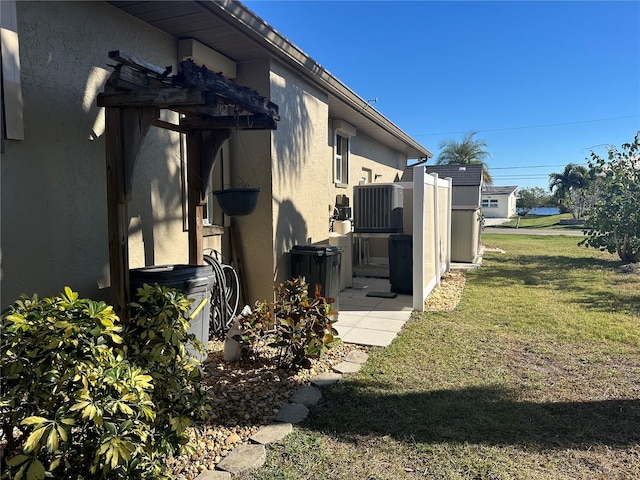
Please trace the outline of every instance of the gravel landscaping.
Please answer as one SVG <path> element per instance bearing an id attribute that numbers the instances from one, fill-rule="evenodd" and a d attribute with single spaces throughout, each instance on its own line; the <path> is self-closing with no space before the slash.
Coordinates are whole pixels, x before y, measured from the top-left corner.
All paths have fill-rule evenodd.
<path id="1" fill-rule="evenodd" d="M 167 463 L 178 480 L 193 480 L 203 471 L 214 470 L 217 464 L 237 446 L 249 443 L 249 438 L 262 427 L 272 423 L 280 409 L 300 387 L 309 385 L 309 379 L 323 373 L 332 371 L 352 351 L 367 352 L 368 347 L 339 343 L 319 359 L 313 360 L 311 369 L 294 372 L 276 369 L 266 352 L 261 361 L 226 362 L 223 357 L 223 342 L 212 340 L 209 344 L 209 355 L 204 364 L 204 385 L 213 398 L 214 412 L 213 421 L 200 431 L 193 429 L 192 434 L 195 453 L 168 459 Z M 449 311 L 455 309 L 464 290 L 465 277 L 463 272 L 448 272 L 443 277 L 440 286 L 435 288 L 424 304 L 427 311 Z M 335 327 L 340 331 L 339 320 Z"/>
<path id="2" fill-rule="evenodd" d="M 273 362 L 269 361 L 268 355 L 259 361 L 250 361 L 226 362 L 223 357 L 223 342 L 212 340 L 209 344 L 209 355 L 204 364 L 204 375 L 203 380 L 205 387 L 212 397 L 214 410 L 212 422 L 201 430 L 193 429 L 191 433 L 195 450 L 193 454 L 168 459 L 167 464 L 178 480 L 193 480 L 203 471 L 214 470 L 217 464 L 237 446 L 249 443 L 249 438 L 262 427 L 272 423 L 281 407 L 286 404 L 299 387 L 309 385 L 309 379 L 321 373 L 331 371 L 332 367 L 340 363 L 352 351 L 367 351 L 366 347 L 339 343 L 319 359 L 313 361 L 310 369 L 297 372 L 276 369 Z"/>

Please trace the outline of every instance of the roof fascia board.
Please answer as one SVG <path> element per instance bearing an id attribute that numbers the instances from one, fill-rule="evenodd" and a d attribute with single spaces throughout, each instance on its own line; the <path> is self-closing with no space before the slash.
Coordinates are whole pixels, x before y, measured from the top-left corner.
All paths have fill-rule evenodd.
<path id="1" fill-rule="evenodd" d="M 246 33 L 255 41 L 266 48 L 279 59 L 295 69 L 321 87 L 326 88 L 332 94 L 344 102 L 365 117 L 390 133 L 413 149 L 422 153 L 424 157 L 431 158 L 433 154 L 413 139 L 344 84 L 323 67 L 241 3 L 236 0 L 207 0 L 197 2 L 205 9 L 215 13 L 221 18 L 225 19 L 228 24 L 236 28 L 241 24 Z"/>

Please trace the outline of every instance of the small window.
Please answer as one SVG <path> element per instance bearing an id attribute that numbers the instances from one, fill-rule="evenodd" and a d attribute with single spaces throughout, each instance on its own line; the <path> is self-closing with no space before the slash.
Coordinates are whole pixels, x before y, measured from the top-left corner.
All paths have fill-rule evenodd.
<path id="1" fill-rule="evenodd" d="M 340 184 L 349 184 L 349 138 L 336 133 L 335 140 L 335 145 L 334 150 L 335 154 L 334 161 L 334 182 Z"/>
<path id="2" fill-rule="evenodd" d="M 498 203 L 498 199 L 482 199 L 482 208 L 497 208 L 499 207 Z"/>

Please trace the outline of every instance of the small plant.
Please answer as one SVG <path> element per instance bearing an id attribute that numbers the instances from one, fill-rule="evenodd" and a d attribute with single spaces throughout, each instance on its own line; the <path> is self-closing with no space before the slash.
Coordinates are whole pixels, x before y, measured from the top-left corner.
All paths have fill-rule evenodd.
<path id="1" fill-rule="evenodd" d="M 198 365 L 186 352 L 184 342 L 190 341 L 181 315 L 191 303 L 180 292 L 145 286 L 138 302 L 132 306 L 132 319 L 125 329 L 111 307 L 104 303 L 81 298 L 67 286 L 60 296 L 40 299 L 36 296 L 20 298 L 2 315 L 0 327 L 2 390 L 0 397 L 0 419 L 4 441 L 2 479 L 41 480 L 45 478 L 108 479 L 171 478 L 163 462 L 165 454 L 179 450 L 188 441 L 184 429 L 207 410 L 200 387 Z"/>
<path id="2" fill-rule="evenodd" d="M 242 334 L 234 337 L 242 346 L 242 353 L 245 357 L 255 354 L 261 342 L 277 350 L 276 360 L 278 368 L 307 368 L 311 366 L 310 359 L 319 357 L 336 341 L 338 332 L 333 328 L 333 322 L 331 306 L 335 299 L 321 297 L 319 284 L 315 288 L 315 297 L 311 300 L 308 295 L 308 285 L 303 277 L 298 277 L 279 285 L 276 289 L 276 302 L 257 302 L 251 314 L 241 320 Z"/>

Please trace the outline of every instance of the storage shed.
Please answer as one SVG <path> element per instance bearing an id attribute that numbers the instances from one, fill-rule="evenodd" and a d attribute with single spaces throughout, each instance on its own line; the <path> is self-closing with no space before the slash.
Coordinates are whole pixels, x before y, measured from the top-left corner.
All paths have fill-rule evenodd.
<path id="1" fill-rule="evenodd" d="M 462 165 L 457 164 L 453 165 L 437 165 L 425 167 L 427 174 L 436 174 L 441 178 L 452 178 L 451 251 L 451 262 L 475 263 L 479 254 L 480 246 L 481 220 L 480 210 L 481 206 L 482 174 L 483 166 L 479 164 L 472 164 Z M 408 166 L 399 181 L 405 184 L 413 181 L 413 166 Z"/>

